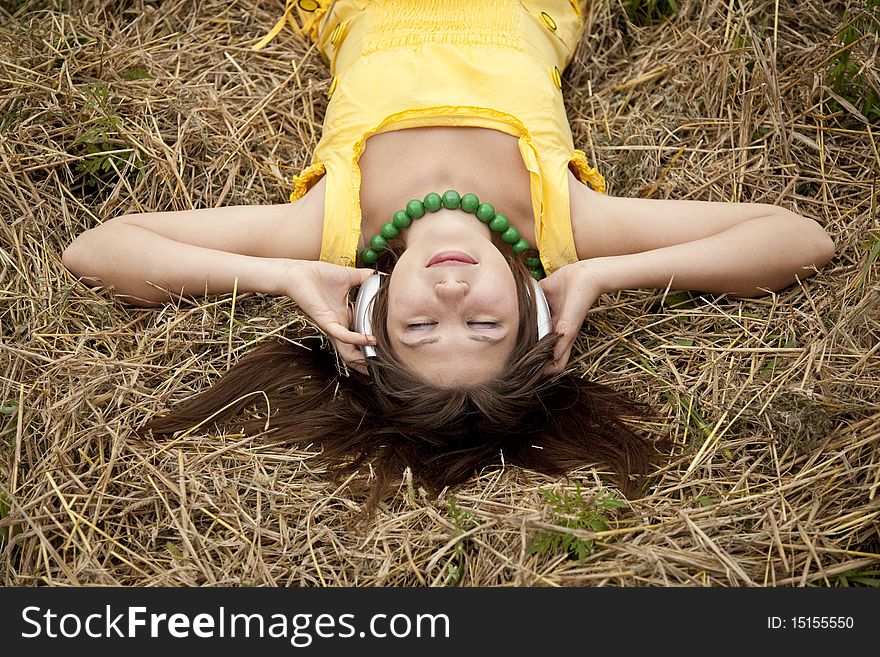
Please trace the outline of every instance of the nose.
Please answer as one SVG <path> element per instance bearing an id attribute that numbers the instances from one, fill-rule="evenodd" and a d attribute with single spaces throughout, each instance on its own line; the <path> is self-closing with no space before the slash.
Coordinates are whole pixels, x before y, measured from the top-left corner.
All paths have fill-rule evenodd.
<path id="1" fill-rule="evenodd" d="M 460 301 L 469 292 L 469 287 L 468 282 L 456 280 L 446 280 L 435 283 L 435 292 L 441 300 L 448 303 L 452 303 Z"/>

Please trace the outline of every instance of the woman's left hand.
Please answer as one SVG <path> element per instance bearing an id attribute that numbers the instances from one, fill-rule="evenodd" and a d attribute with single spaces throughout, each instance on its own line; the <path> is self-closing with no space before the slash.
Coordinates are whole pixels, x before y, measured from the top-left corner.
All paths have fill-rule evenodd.
<path id="1" fill-rule="evenodd" d="M 348 364 L 364 359 L 362 353 L 358 347 L 375 344 L 375 338 L 351 330 L 351 315 L 348 303 L 349 293 L 352 287 L 360 285 L 373 273 L 373 269 L 347 267 L 319 261 L 294 260 L 285 271 L 284 292 L 331 338 L 340 357 Z"/>
<path id="2" fill-rule="evenodd" d="M 562 372 L 567 364 L 574 341 L 583 323 L 587 312 L 602 292 L 595 272 L 588 259 L 563 266 L 539 282 L 550 305 L 553 330 L 561 336 L 554 349 L 553 360 L 546 368 L 547 374 L 556 374 Z"/>

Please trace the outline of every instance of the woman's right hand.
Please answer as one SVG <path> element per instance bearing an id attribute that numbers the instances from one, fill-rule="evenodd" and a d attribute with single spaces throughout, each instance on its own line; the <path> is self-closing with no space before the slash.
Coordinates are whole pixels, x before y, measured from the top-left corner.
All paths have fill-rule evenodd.
<path id="1" fill-rule="evenodd" d="M 348 301 L 350 288 L 360 285 L 373 273 L 372 269 L 347 267 L 319 261 L 293 260 L 285 271 L 283 289 L 297 304 L 331 339 L 340 357 L 348 364 L 364 359 L 362 353 L 358 347 L 377 344 L 374 337 L 361 334 L 350 329 L 352 319 Z"/>
<path id="2" fill-rule="evenodd" d="M 588 259 L 563 266 L 539 282 L 550 305 L 553 330 L 561 336 L 554 348 L 553 361 L 545 368 L 548 374 L 561 373 L 567 364 L 574 341 L 583 323 L 588 310 L 596 301 L 603 290 L 596 274 Z"/>

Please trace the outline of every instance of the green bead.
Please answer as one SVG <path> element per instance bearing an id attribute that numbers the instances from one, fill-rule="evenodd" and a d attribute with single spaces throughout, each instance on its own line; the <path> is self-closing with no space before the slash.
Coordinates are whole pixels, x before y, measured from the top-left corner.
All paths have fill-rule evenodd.
<path id="1" fill-rule="evenodd" d="M 380 234 L 374 234 L 371 239 L 370 242 L 372 250 L 378 253 L 381 252 L 387 248 L 387 239 Z"/>
<path id="2" fill-rule="evenodd" d="M 414 218 L 418 218 L 422 217 L 425 213 L 425 207 L 421 200 L 415 199 L 411 199 L 406 205 L 405 211 L 410 217 Z"/>
<path id="3" fill-rule="evenodd" d="M 495 232 L 502 233 L 508 229 L 509 225 L 509 220 L 505 215 L 501 214 L 497 214 L 490 220 L 489 225 L 490 229 Z"/>
<path id="4" fill-rule="evenodd" d="M 523 252 L 530 248 L 528 243 L 524 238 L 520 238 L 517 242 L 513 244 L 511 248 L 514 253 L 518 255 Z M 538 263 L 540 264 L 540 259 Z M 527 263 L 528 266 L 528 260 Z"/>
<path id="5" fill-rule="evenodd" d="M 543 270 L 539 270 L 535 269 L 536 270 L 530 270 L 530 273 L 535 280 L 542 280 L 545 276 Z"/>
<path id="6" fill-rule="evenodd" d="M 370 247 L 362 252 L 361 257 L 363 263 L 368 265 L 374 263 L 378 260 L 379 254 Z"/>
<path id="7" fill-rule="evenodd" d="M 479 220 L 485 223 L 490 222 L 494 218 L 495 214 L 494 208 L 491 204 L 487 203 L 481 203 L 476 210 L 476 215 Z"/>
<path id="8" fill-rule="evenodd" d="M 480 203 L 478 198 L 475 194 L 471 193 L 466 193 L 461 197 L 460 202 L 460 208 L 466 212 L 471 213 L 475 212 L 478 207 Z"/>
<path id="9" fill-rule="evenodd" d="M 403 210 L 395 212 L 392 218 L 392 222 L 394 226 L 400 229 L 408 227 L 412 223 L 412 219 L 408 213 Z"/>
<path id="10" fill-rule="evenodd" d="M 399 234 L 399 228 L 389 221 L 383 224 L 381 228 L 381 235 L 387 239 L 392 239 L 396 238 Z"/>
<path id="11" fill-rule="evenodd" d="M 510 225 L 501 235 L 501 240 L 506 243 L 511 245 L 516 243 L 519 239 L 519 234 L 517 229 L 511 226 Z"/>
<path id="12" fill-rule="evenodd" d="M 447 190 L 442 196 L 442 202 L 444 206 L 448 209 L 455 209 L 459 207 L 460 202 L 461 198 L 458 192 L 454 190 Z"/>
<path id="13" fill-rule="evenodd" d="M 534 256 L 526 259 L 524 264 L 530 269 L 534 269 L 542 267 L 542 263 L 539 257 Z"/>
<path id="14" fill-rule="evenodd" d="M 441 206 L 442 202 L 440 195 L 434 192 L 431 192 L 426 195 L 423 201 L 423 203 L 426 209 L 431 212 L 435 212 L 439 210 Z"/>

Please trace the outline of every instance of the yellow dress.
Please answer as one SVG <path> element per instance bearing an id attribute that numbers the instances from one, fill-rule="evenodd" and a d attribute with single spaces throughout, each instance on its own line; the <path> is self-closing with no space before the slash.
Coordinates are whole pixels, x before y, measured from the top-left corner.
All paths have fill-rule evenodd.
<path id="1" fill-rule="evenodd" d="M 583 3 L 576 0 L 288 0 L 287 13 L 257 48 L 265 44 L 290 22 L 314 41 L 331 68 L 330 97 L 321 138 L 313 155 L 312 164 L 294 179 L 293 201 L 326 174 L 325 215 L 321 260 L 337 264 L 355 265 L 361 225 L 359 160 L 368 137 L 378 133 L 421 126 L 471 126 L 498 130 L 518 138 L 519 151 L 529 174 L 535 233 L 525 239 L 537 246 L 547 274 L 577 259 L 569 212 L 568 169 L 599 192 L 605 192 L 604 178 L 587 164 L 584 152 L 575 149 L 563 102 L 561 76 L 581 35 Z"/>

